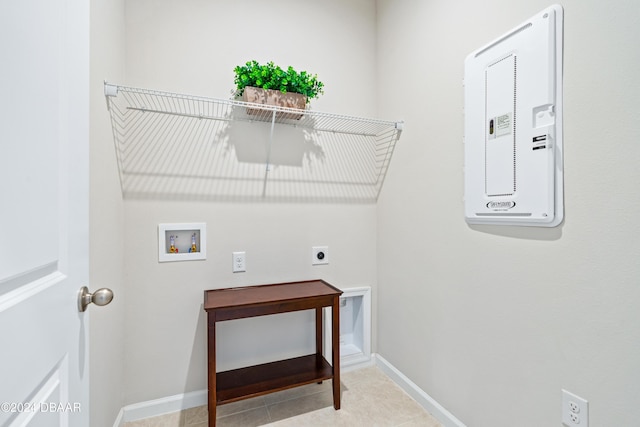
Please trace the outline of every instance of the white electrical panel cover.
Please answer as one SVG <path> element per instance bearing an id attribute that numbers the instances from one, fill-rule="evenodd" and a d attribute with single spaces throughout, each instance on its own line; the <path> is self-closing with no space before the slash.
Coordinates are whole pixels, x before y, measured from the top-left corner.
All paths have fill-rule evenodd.
<path id="1" fill-rule="evenodd" d="M 559 225 L 563 218 L 562 94 L 563 40 L 563 8 L 554 4 L 498 39 L 471 53 L 465 60 L 464 81 L 465 112 L 464 127 L 465 159 L 465 219 L 470 224 L 497 224 L 553 227 Z"/>

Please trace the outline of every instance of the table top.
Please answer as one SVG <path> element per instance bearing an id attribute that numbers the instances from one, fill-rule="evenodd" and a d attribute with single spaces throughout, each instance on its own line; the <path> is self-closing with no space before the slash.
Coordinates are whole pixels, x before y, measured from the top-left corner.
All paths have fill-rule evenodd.
<path id="1" fill-rule="evenodd" d="M 343 292 L 323 280 L 311 280 L 306 281 L 264 285 L 240 287 L 206 290 L 204 297 L 204 309 L 208 311 L 225 308 L 274 303 L 308 298 L 341 295 Z"/>

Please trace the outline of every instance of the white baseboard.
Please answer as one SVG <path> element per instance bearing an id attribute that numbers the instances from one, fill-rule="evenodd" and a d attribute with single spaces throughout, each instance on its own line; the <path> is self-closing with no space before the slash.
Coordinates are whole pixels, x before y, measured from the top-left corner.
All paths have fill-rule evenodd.
<path id="1" fill-rule="evenodd" d="M 113 427 L 123 427 L 124 425 L 124 408 L 121 408 L 115 421 Z"/>
<path id="2" fill-rule="evenodd" d="M 125 406 L 123 409 L 124 416 L 122 417 L 125 422 L 134 421 L 188 409 L 194 407 L 206 405 L 208 401 L 208 394 L 207 390 L 200 390 L 148 401 Z"/>
<path id="3" fill-rule="evenodd" d="M 125 427 L 123 423 L 153 417 L 199 406 L 207 405 L 208 401 L 208 393 L 207 389 L 188 393 L 175 395 L 163 398 L 128 405 L 121 409 L 117 419 L 114 423 L 114 427 Z M 341 372 L 346 372 L 373 365 L 376 363 L 373 357 L 351 360 L 350 363 L 341 365 Z"/>
<path id="4" fill-rule="evenodd" d="M 384 358 L 378 354 L 374 354 L 376 365 L 406 392 L 442 424 L 446 427 L 467 427 L 465 425 L 413 382 Z"/>
<path id="5" fill-rule="evenodd" d="M 380 355 L 373 354 L 369 360 L 363 360 L 351 365 L 341 367 L 341 372 L 347 372 L 369 366 L 376 365 L 425 409 L 446 427 L 467 427 L 459 420 Z M 208 400 L 208 394 L 207 390 L 196 391 L 129 405 L 122 408 L 115 422 L 113 427 L 123 427 L 125 422 L 134 421 L 188 409 L 194 407 L 206 405 Z"/>

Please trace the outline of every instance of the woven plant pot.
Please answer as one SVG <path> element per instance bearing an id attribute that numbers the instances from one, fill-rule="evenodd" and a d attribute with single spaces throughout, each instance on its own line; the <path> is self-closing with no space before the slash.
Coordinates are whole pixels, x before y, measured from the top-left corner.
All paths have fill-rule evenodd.
<path id="1" fill-rule="evenodd" d="M 307 103 L 307 97 L 301 94 L 290 92 L 284 93 L 278 90 L 265 89 L 248 86 L 243 89 L 242 101 L 252 103 L 270 105 L 296 109 L 304 111 Z M 300 120 L 304 113 L 296 114 L 298 113 L 276 112 L 276 118 Z M 266 118 L 271 119 L 271 111 L 253 108 L 247 108 L 247 114 L 264 116 Z"/>

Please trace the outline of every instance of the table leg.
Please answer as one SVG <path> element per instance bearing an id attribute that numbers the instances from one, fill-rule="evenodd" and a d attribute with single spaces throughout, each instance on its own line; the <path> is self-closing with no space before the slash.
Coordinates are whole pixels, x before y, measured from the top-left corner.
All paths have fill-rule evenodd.
<path id="1" fill-rule="evenodd" d="M 332 381 L 333 385 L 333 395 L 334 407 L 336 410 L 340 409 L 340 402 L 341 398 L 340 389 L 340 348 L 339 344 L 340 334 L 340 326 L 339 315 L 340 311 L 339 302 L 339 297 L 335 296 L 333 301 L 332 310 L 332 355 L 333 377 Z"/>
<path id="2" fill-rule="evenodd" d="M 215 329 L 216 325 L 215 316 L 215 312 L 211 311 L 208 314 L 208 407 L 209 427 L 215 427 L 216 423 L 216 403 L 217 399 L 216 392 L 216 350 Z"/>
<path id="3" fill-rule="evenodd" d="M 323 333 L 324 329 L 323 318 L 323 308 L 319 306 L 316 310 L 316 321 L 315 319 L 316 327 L 316 354 L 322 357 L 323 353 Z M 321 381 L 316 384 L 322 384 L 322 381 Z"/>
<path id="4" fill-rule="evenodd" d="M 323 348 L 323 317 L 322 312 L 323 308 L 319 307 L 320 308 L 316 308 L 316 353 L 321 355 Z"/>

